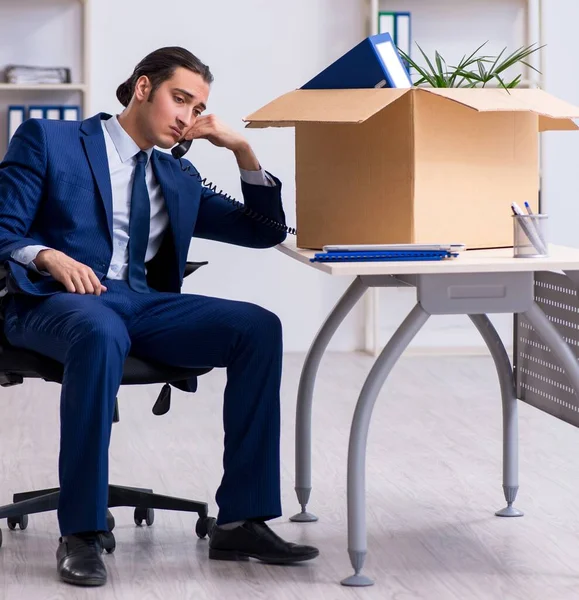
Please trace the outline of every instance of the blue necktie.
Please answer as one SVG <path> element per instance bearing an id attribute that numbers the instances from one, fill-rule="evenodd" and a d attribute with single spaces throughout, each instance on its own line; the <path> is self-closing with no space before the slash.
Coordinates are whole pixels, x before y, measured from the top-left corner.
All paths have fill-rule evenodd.
<path id="1" fill-rule="evenodd" d="M 146 282 L 145 263 L 145 257 L 148 243 L 150 224 L 150 204 L 146 181 L 146 165 L 148 156 L 143 150 L 136 155 L 137 163 L 134 174 L 131 198 L 129 229 L 129 239 L 128 248 L 129 252 L 128 265 L 128 278 L 129 286 L 135 291 L 143 293 L 150 292 Z"/>

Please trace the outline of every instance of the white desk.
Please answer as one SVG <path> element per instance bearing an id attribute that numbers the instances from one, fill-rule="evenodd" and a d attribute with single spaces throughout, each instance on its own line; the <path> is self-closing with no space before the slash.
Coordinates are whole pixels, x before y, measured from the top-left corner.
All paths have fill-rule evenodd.
<path id="1" fill-rule="evenodd" d="M 365 460 L 368 432 L 373 407 L 379 392 L 396 362 L 414 337 L 432 314 L 468 314 L 487 345 L 497 368 L 501 388 L 503 419 L 503 488 L 507 506 L 496 512 L 497 516 L 510 517 L 523 516 L 513 505 L 518 491 L 518 430 L 517 401 L 511 362 L 498 334 L 486 315 L 490 313 L 518 313 L 527 319 L 558 359 L 577 393 L 579 389 L 579 365 L 567 344 L 534 300 L 534 273 L 540 271 L 563 271 L 579 287 L 579 249 L 551 245 L 549 249 L 549 257 L 540 259 L 513 259 L 511 248 L 504 249 L 467 251 L 454 260 L 423 262 L 313 263 L 309 260 L 316 252 L 297 249 L 294 242 L 286 242 L 277 248 L 289 257 L 333 276 L 351 276 L 354 280 L 328 316 L 311 345 L 303 367 L 299 383 L 296 422 L 296 492 L 302 511 L 290 519 L 300 522 L 314 521 L 318 519 L 306 510 L 311 490 L 311 423 L 314 383 L 319 364 L 327 345 L 340 324 L 368 288 L 414 286 L 417 290 L 417 303 L 390 339 L 372 367 L 359 395 L 351 427 L 348 455 L 347 488 L 348 518 L 348 551 L 355 574 L 341 581 L 343 585 L 358 586 L 371 585 L 374 581 L 362 574 L 367 548 L 365 502 Z"/>

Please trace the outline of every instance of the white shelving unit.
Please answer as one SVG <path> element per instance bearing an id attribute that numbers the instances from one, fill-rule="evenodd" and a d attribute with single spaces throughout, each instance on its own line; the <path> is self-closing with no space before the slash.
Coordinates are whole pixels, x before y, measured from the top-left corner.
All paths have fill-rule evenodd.
<path id="1" fill-rule="evenodd" d="M 85 84 L 76 84 L 72 83 L 68 84 L 18 84 L 0 83 L 0 91 L 12 92 L 27 91 L 62 91 L 66 92 L 75 91 L 86 92 L 89 87 Z"/>
<path id="2" fill-rule="evenodd" d="M 7 106 L 12 105 L 70 105 L 80 106 L 83 117 L 90 115 L 90 62 L 89 58 L 90 40 L 90 0 L 0 0 L 0 73 L 9 64 L 17 64 L 39 66 L 65 66 L 71 68 L 72 83 L 23 85 L 0 82 L 0 158 L 4 156 L 7 148 Z"/>
<path id="3" fill-rule="evenodd" d="M 490 54 L 497 54 L 506 46 L 508 51 L 537 42 L 543 44 L 542 16 L 544 0 L 363 0 L 363 9 L 367 13 L 368 35 L 378 34 L 378 11 L 409 11 L 412 16 L 412 57 L 418 56 L 417 41 L 428 56 L 433 56 L 436 48 L 450 64 L 456 64 L 464 54 L 472 51 L 488 39 L 489 43 L 484 50 Z M 378 288 L 373 288 L 365 294 L 365 351 L 377 357 L 383 346 L 383 336 L 380 306 L 384 299 L 388 298 L 388 306 L 392 308 L 392 315 L 406 314 L 400 304 L 405 304 L 399 290 L 390 289 L 381 294 Z M 523 87 L 542 87 L 544 65 L 539 52 L 529 56 L 529 63 L 542 72 L 541 76 L 530 68 L 523 68 Z"/>

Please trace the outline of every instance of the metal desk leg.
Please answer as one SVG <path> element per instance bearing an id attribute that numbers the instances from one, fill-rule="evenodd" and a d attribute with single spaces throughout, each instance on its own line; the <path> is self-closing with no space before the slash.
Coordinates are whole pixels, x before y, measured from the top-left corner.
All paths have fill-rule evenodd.
<path id="1" fill-rule="evenodd" d="M 495 365 L 499 378 L 502 400 L 503 428 L 503 491 L 508 505 L 495 513 L 496 516 L 505 517 L 516 517 L 523 516 L 523 512 L 513 507 L 519 486 L 518 481 L 518 407 L 513 374 L 509 357 L 497 332 L 489 319 L 486 315 L 469 315 L 489 349 Z"/>
<path id="2" fill-rule="evenodd" d="M 341 323 L 368 288 L 358 276 L 348 288 L 325 321 L 315 338 L 307 354 L 300 378 L 297 401 L 295 450 L 296 470 L 295 490 L 301 507 L 301 512 L 291 517 L 290 521 L 305 522 L 317 521 L 317 517 L 306 510 L 311 491 L 311 449 L 312 427 L 312 410 L 314 383 L 320 362 L 324 352 L 330 340 Z"/>
<path id="3" fill-rule="evenodd" d="M 417 304 L 396 331 L 373 365 L 361 391 L 354 414 L 349 441 L 347 486 L 348 508 L 348 551 L 355 574 L 343 580 L 341 585 L 352 586 L 368 586 L 374 583 L 371 579 L 361 574 L 367 551 L 365 503 L 365 460 L 368 432 L 372 412 L 377 396 L 387 377 L 399 358 L 416 334 L 430 317 L 420 304 Z"/>
<path id="4" fill-rule="evenodd" d="M 538 334 L 551 349 L 561 363 L 578 399 L 579 399 L 579 365 L 577 359 L 556 328 L 548 319 L 538 305 L 535 302 L 528 311 L 522 313 L 523 317 L 531 324 Z"/>

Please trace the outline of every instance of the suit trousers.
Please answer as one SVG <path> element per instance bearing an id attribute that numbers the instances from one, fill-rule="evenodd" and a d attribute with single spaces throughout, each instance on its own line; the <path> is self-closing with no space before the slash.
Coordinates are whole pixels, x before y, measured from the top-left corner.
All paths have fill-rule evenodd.
<path id="1" fill-rule="evenodd" d="M 64 367 L 60 406 L 61 429 L 59 462 L 60 494 L 58 513 L 61 535 L 90 531 L 107 530 L 106 517 L 108 498 L 108 453 L 115 401 L 122 377 L 124 362 L 128 354 L 173 366 L 186 367 L 221 367 L 227 370 L 223 412 L 224 439 L 223 478 L 215 496 L 219 508 L 218 523 L 254 518 L 270 519 L 281 515 L 279 450 L 280 432 L 280 388 L 282 357 L 281 323 L 276 315 L 254 304 L 196 295 L 159 292 L 139 293 L 132 291 L 125 281 L 106 279 L 107 290 L 101 296 L 60 293 L 42 298 L 23 295 L 9 296 L 5 312 L 5 335 L 12 345 L 32 350 L 63 363 Z M 207 443 L 200 437 L 198 444 Z"/>

